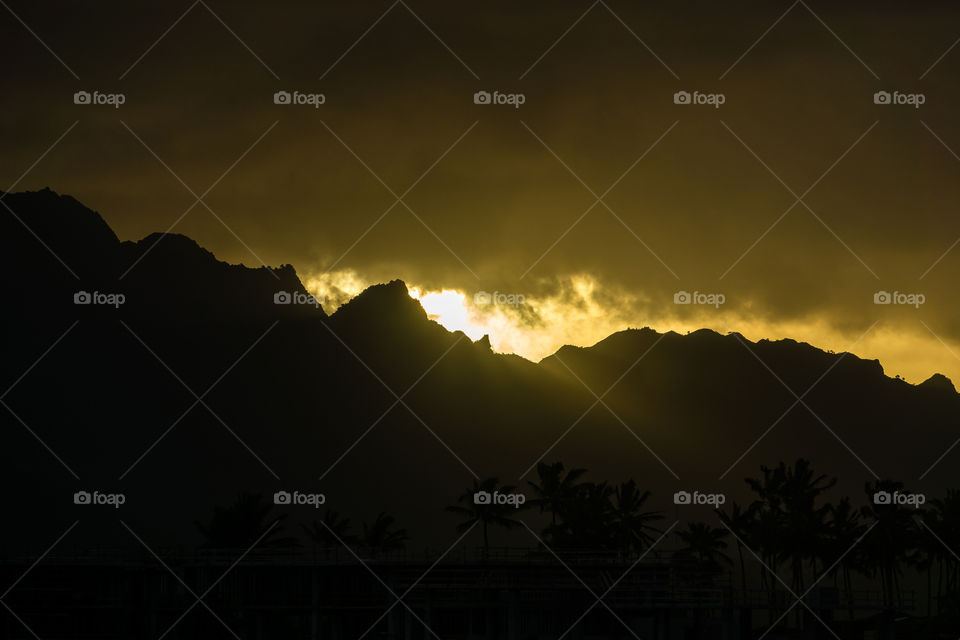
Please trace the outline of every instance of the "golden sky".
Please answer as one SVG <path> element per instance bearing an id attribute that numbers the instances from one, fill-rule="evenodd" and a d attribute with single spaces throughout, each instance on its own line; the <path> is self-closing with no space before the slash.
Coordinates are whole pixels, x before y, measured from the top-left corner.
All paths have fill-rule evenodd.
<path id="1" fill-rule="evenodd" d="M 659 7 L 626 2 L 448 3 L 430 1 L 399 3 L 290 2 L 281 9 L 244 2 L 149 6 L 10 2 L 10 7 L 34 32 L 12 19 L 0 22 L 0 36 L 17 61 L 7 80 L 0 170 L 18 190 L 49 186 L 99 211 L 123 240 L 169 229 L 189 235 L 223 259 L 250 265 L 292 263 L 313 291 L 350 290 L 400 277 L 429 305 L 446 299 L 444 323 L 476 337 L 489 332 L 494 348 L 538 359 L 565 343 L 590 344 L 629 325 L 682 332 L 701 327 L 740 332 L 751 339 L 788 337 L 881 360 L 887 372 L 918 383 L 937 370 L 960 380 L 960 308 L 954 286 L 960 265 L 960 179 L 958 93 L 960 9 L 948 2 L 681 3 Z M 78 91 L 125 94 L 123 106 L 74 105 L 72 95 Z M 323 105 L 273 103 L 277 91 L 324 94 Z M 723 305 L 674 304 L 674 294 L 684 292 L 723 296 Z M 523 94 L 522 104 L 474 104 L 475 93 Z M 500 293 L 503 303 L 475 304 L 480 292 Z M 874 295 L 884 291 L 900 302 L 924 303 L 875 305 Z"/>

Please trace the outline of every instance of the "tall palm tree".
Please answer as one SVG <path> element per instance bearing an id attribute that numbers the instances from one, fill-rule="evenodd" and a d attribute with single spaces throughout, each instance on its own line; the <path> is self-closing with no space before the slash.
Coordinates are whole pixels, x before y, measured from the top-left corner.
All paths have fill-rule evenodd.
<path id="1" fill-rule="evenodd" d="M 618 549 L 620 541 L 618 537 L 613 501 L 614 489 L 606 482 L 599 483 L 587 482 L 579 485 L 558 515 L 558 523 L 549 529 L 550 537 L 556 548 L 599 551 Z"/>
<path id="2" fill-rule="evenodd" d="M 358 541 L 358 537 L 350 533 L 351 522 L 349 518 L 345 518 L 337 511 L 327 508 L 324 513 L 322 521 L 312 521 L 309 525 L 301 523 L 301 527 L 307 536 L 315 546 L 325 548 L 338 547 L 341 543 L 349 545 Z"/>
<path id="3" fill-rule="evenodd" d="M 617 542 L 623 550 L 641 552 L 656 539 L 650 532 L 663 533 L 651 524 L 664 518 L 660 511 L 645 511 L 644 507 L 651 494 L 649 490 L 641 493 L 635 480 L 631 478 L 617 486 L 614 491 L 613 512 L 614 524 L 616 528 Z"/>
<path id="4" fill-rule="evenodd" d="M 246 548 L 258 541 L 258 547 L 290 547 L 300 545 L 296 538 L 282 535 L 283 527 L 281 522 L 286 518 L 285 514 L 275 517 L 271 515 L 275 505 L 264 500 L 263 495 L 241 492 L 233 504 L 226 507 L 216 507 L 209 523 L 194 522 L 205 540 L 202 547 L 231 549 Z"/>
<path id="5" fill-rule="evenodd" d="M 960 490 L 948 489 L 944 498 L 933 499 L 923 516 L 923 523 L 938 535 L 944 544 L 937 540 L 927 531 L 924 539 L 934 545 L 928 553 L 937 567 L 937 612 L 940 616 L 947 610 L 954 615 L 958 615 L 958 602 L 960 602 L 960 562 L 950 550 L 960 549 Z"/>
<path id="6" fill-rule="evenodd" d="M 817 553 L 826 532 L 828 506 L 816 504 L 822 494 L 834 486 L 837 480 L 822 474 L 816 476 L 808 460 L 798 459 L 791 468 L 782 462 L 774 470 L 762 466 L 763 480 L 748 479 L 746 483 L 767 503 L 766 507 L 774 511 L 781 522 L 779 555 L 790 562 L 794 589 L 802 591 L 804 587 L 804 562 L 809 561 L 812 566 L 815 580 Z"/>
<path id="7" fill-rule="evenodd" d="M 688 524 L 686 529 L 677 532 L 677 536 L 684 546 L 674 556 L 683 564 L 687 564 L 708 580 L 715 574 L 723 570 L 723 565 L 733 563 L 726 553 L 728 544 L 725 540 L 729 533 L 727 529 L 713 527 L 705 523 L 695 522 Z"/>
<path id="8" fill-rule="evenodd" d="M 404 549 L 409 537 L 406 529 L 393 529 L 395 518 L 381 511 L 371 524 L 364 522 L 362 526 L 362 543 L 375 554 L 379 552 L 386 552 Z"/>
<path id="9" fill-rule="evenodd" d="M 489 554 L 489 526 L 498 526 L 508 530 L 520 527 L 522 523 L 515 517 L 520 508 L 507 504 L 495 504 L 492 500 L 485 503 L 478 502 L 475 498 L 478 494 L 485 493 L 491 497 L 496 492 L 508 494 L 515 492 L 515 487 L 511 485 L 500 486 L 498 477 L 490 477 L 483 480 L 473 480 L 473 486 L 465 490 L 457 499 L 457 504 L 445 507 L 445 511 L 463 516 L 464 520 L 457 525 L 457 531 L 462 533 L 479 523 L 482 527 L 483 539 L 483 558 L 487 558 Z"/>
<path id="10" fill-rule="evenodd" d="M 835 582 L 839 578 L 849 607 L 848 612 L 850 619 L 854 618 L 852 573 L 863 569 L 862 556 L 859 549 L 850 550 L 867 529 L 867 525 L 864 524 L 857 509 L 852 506 L 849 498 L 845 496 L 835 505 L 830 505 L 830 519 L 828 536 L 824 541 L 823 550 L 824 562 L 835 562 L 840 559 L 833 571 Z"/>
<path id="11" fill-rule="evenodd" d="M 528 481 L 529 486 L 533 489 L 534 499 L 530 501 L 530 506 L 538 506 L 541 513 L 548 510 L 551 514 L 551 526 L 556 527 L 558 516 L 569 502 L 576 494 L 579 480 L 588 470 L 581 468 L 577 468 L 566 471 L 563 463 L 559 461 L 549 464 L 543 462 L 537 463 L 537 470 L 539 482 Z"/>
<path id="12" fill-rule="evenodd" d="M 884 491 L 891 494 L 904 489 L 903 482 L 888 480 L 880 480 L 864 485 L 869 504 L 861 510 L 865 517 L 876 522 L 874 529 L 862 545 L 867 569 L 880 575 L 884 607 L 890 616 L 897 607 L 902 564 L 909 559 L 914 541 L 920 537 L 913 516 L 915 510 L 896 504 L 875 504 L 873 498 L 877 492 Z"/>
<path id="13" fill-rule="evenodd" d="M 743 543 L 750 544 L 750 538 L 755 516 L 751 508 L 743 509 L 738 503 L 733 503 L 729 514 L 721 509 L 716 511 L 722 522 L 734 532 L 740 569 L 742 593 L 745 602 L 747 597 L 747 588 L 746 569 L 743 552 Z"/>

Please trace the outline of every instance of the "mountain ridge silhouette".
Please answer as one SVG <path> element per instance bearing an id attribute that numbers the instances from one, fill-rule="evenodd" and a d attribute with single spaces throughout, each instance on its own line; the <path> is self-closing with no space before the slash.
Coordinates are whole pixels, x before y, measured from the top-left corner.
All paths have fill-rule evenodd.
<path id="1" fill-rule="evenodd" d="M 193 520 L 204 520 L 214 505 L 228 504 L 240 489 L 270 494 L 282 487 L 323 490 L 331 506 L 363 518 L 387 509 L 402 515 L 412 530 L 442 532 L 449 522 L 439 509 L 468 486 L 472 475 L 497 475 L 523 487 L 535 462 L 559 459 L 615 477 L 634 477 L 664 500 L 680 488 L 721 486 L 735 496 L 743 476 L 764 465 L 806 454 L 824 472 L 847 478 L 847 492 L 856 495 L 871 476 L 917 478 L 954 440 L 960 417 L 960 399 L 951 381 L 938 373 L 917 386 L 886 375 L 880 363 L 850 354 L 833 354 L 794 340 L 756 341 L 703 329 L 684 335 L 645 328 L 619 331 L 588 347 L 564 346 L 538 363 L 489 350 L 489 340 L 473 341 L 432 321 L 400 280 L 372 286 L 331 313 L 311 300 L 292 266 L 254 268 L 227 264 L 184 235 L 155 233 L 135 242 L 119 240 L 100 215 L 71 198 L 45 190 L 5 195 L 4 201 L 24 224 L 8 212 L 0 225 L 0 277 L 12 305 L 2 318 L 4 356 L 0 379 L 10 411 L 1 408 L 3 482 L 31 489 L 11 498 L 14 508 L 52 526 L 82 515 L 94 533 L 80 540 L 129 542 L 110 512 L 78 511 L 68 498 L 79 488 L 118 488 L 130 494 L 122 516 L 165 542 L 191 540 Z M 122 305 L 73 303 L 77 291 L 124 294 Z M 277 304 L 277 293 L 299 294 L 300 300 Z M 947 461 L 927 481 L 946 481 Z"/>

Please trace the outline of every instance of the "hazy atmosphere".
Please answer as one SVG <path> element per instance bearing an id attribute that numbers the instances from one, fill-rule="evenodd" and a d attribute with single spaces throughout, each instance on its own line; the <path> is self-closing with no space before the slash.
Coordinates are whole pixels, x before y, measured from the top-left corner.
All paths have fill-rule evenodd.
<path id="1" fill-rule="evenodd" d="M 944 640 L 960 630 L 960 296 L 960 4 L 952 2 L 785 0 L 714 2 L 376 0 L 372 2 L 225 0 L 42 2 L 0 0 L 0 34 L 7 71 L 0 111 L 0 484 L 5 488 L 6 526 L 0 526 L 0 639 L 283 640 Z"/>
<path id="2" fill-rule="evenodd" d="M 463 295 L 424 299 L 428 312 L 475 338 L 489 332 L 494 349 L 538 360 L 565 343 L 587 345 L 631 325 L 683 332 L 704 326 L 757 339 L 789 336 L 828 349 L 880 359 L 887 373 L 920 382 L 936 371 L 960 379 L 958 304 L 951 287 L 958 269 L 960 130 L 954 117 L 960 64 L 951 3 L 740 3 L 736 8 L 698 1 L 667 8 L 613 2 L 552 4 L 550 9 L 506 3 L 285 4 L 283 12 L 254 3 L 133 6 L 118 2 L 61 6 L 71 19 L 48 21 L 46 6 L 12 2 L 0 35 L 19 60 L 9 75 L 1 170 L 18 190 L 51 187 L 99 211 L 123 240 L 169 229 L 192 237 L 223 260 L 250 265 L 291 263 L 312 292 L 327 296 L 328 311 L 369 284 L 399 277 L 422 295 L 447 290 Z M 122 105 L 73 104 L 76 91 L 124 94 Z M 674 305 L 675 292 L 721 294 L 722 304 Z M 323 96 L 310 104 L 274 104 L 277 91 Z M 503 104 L 475 104 L 479 92 L 523 95 Z M 899 292 L 890 306 L 874 304 L 874 295 Z M 682 90 L 705 104 L 674 102 Z M 892 104 L 876 104 L 877 91 L 889 92 Z"/>

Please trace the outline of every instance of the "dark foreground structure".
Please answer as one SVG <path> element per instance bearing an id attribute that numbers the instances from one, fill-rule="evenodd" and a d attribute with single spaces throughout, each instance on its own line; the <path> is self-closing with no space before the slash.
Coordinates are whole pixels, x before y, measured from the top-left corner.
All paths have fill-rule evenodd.
<path id="1" fill-rule="evenodd" d="M 102 553 L 36 558 L 5 558 L 0 566 L 5 584 L 16 584 L 5 598 L 0 631 L 3 638 L 207 638 L 356 640 L 360 638 L 493 640 L 637 638 L 647 640 L 782 638 L 834 638 L 873 640 L 938 637 L 907 629 L 908 620 L 883 613 L 879 593 L 858 591 L 851 602 L 839 589 L 825 587 L 812 590 L 802 605 L 785 589 L 774 592 L 733 586 L 729 577 L 706 576 L 677 566 L 666 553 L 638 559 L 594 554 L 562 554 L 516 549 L 492 550 L 486 557 L 480 550 L 455 550 L 447 555 L 387 556 L 342 549 L 332 550 L 217 551 L 147 554 Z M 783 616 L 771 631 L 766 627 Z"/>

